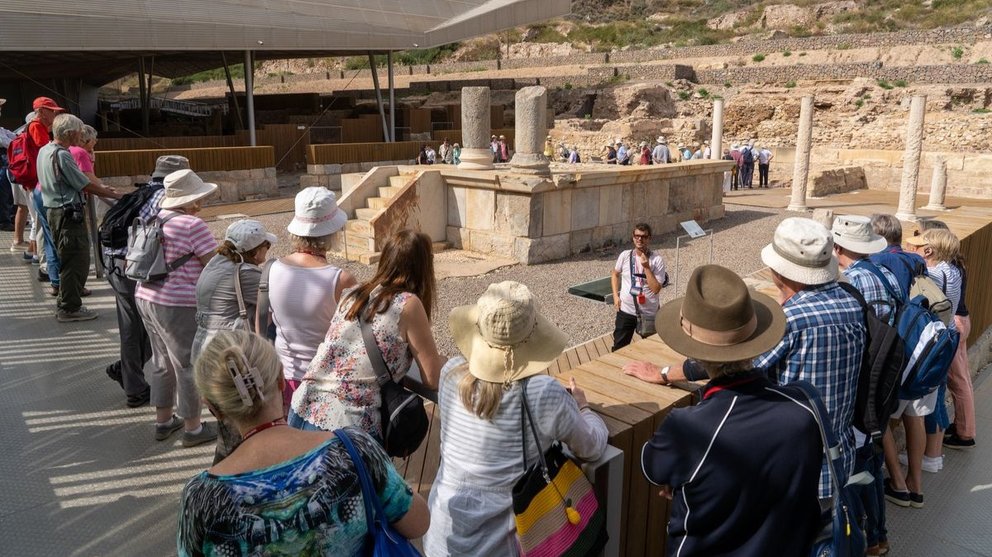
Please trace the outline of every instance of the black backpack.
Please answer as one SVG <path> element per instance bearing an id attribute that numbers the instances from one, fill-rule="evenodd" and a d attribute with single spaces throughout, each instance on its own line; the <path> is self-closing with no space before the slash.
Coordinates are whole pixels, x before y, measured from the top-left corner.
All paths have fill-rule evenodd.
<path id="1" fill-rule="evenodd" d="M 753 164 L 754 160 L 753 153 L 750 148 L 744 147 L 741 152 L 742 160 L 743 164 Z"/>
<path id="2" fill-rule="evenodd" d="M 853 421 L 853 425 L 863 433 L 873 438 L 880 438 L 888 424 L 889 418 L 899 404 L 899 389 L 902 377 L 907 361 L 904 344 L 896 328 L 878 318 L 873 310 L 867 303 L 861 292 L 848 283 L 838 283 L 842 288 L 857 300 L 862 307 L 867 331 L 867 337 L 858 380 Z M 897 308 L 892 308 L 893 315 Z"/>
<path id="3" fill-rule="evenodd" d="M 162 183 L 151 183 L 149 184 L 142 184 L 134 191 L 125 195 L 107 211 L 99 228 L 98 235 L 101 246 L 113 250 L 122 249 L 128 247 L 128 234 L 131 226 L 135 219 L 139 217 L 141 210 L 152 196 L 164 187 Z"/>

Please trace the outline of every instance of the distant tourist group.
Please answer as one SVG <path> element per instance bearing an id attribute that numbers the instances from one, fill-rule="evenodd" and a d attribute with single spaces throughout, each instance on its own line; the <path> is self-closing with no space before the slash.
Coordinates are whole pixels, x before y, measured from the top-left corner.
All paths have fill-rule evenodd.
<path id="1" fill-rule="evenodd" d="M 20 228 L 31 214 L 33 244 L 18 235 L 11 249 L 28 261 L 45 256 L 60 323 L 93 319 L 97 315 L 81 305 L 90 261 L 83 192 L 118 200 L 100 226 L 102 261 L 114 292 L 121 340 L 120 358 L 106 373 L 123 388 L 128 407 L 154 406 L 155 422 L 149 436 L 164 442 L 180 431 L 182 447 L 216 442 L 214 465 L 189 481 L 182 493 L 177 539 L 179 555 L 366 555 L 371 544 L 397 544 L 411 556 L 408 540 L 420 538 L 427 556 L 597 555 L 606 541 L 605 522 L 594 489 L 573 461 L 595 461 L 605 453 L 609 431 L 580 386 L 545 371 L 566 349 L 567 338 L 524 283 L 491 283 L 474 304 L 453 308 L 446 320 L 459 354 L 450 360 L 439 353 L 433 334 L 438 298 L 430 237 L 410 230 L 398 231 L 386 241 L 373 276 L 364 282 L 327 260 L 332 238 L 347 223 L 333 192 L 320 187 L 301 190 L 287 232 L 291 252 L 277 260 L 266 257 L 279 238 L 254 219 L 234 221 L 219 244 L 198 214 L 218 186 L 202 180 L 181 155 L 158 157 L 148 183 L 125 195 L 101 184 L 92 167 L 94 134 L 50 99 L 38 98 L 26 132 L 8 142 L 31 150 L 8 153 Z M 944 448 L 965 449 L 975 445 L 974 399 L 964 343 L 971 327 L 964 302 L 967 274 L 957 238 L 939 221 L 922 221 L 920 234 L 903 238 L 900 222 L 890 215 L 845 216 L 825 225 L 803 217 L 782 220 L 760 258 L 770 268 L 776 295 L 757 293 L 727 268 L 709 264 L 693 270 L 684 297 L 660 305 L 669 274 L 647 223 L 636 224 L 612 271 L 614 351 L 653 333 L 686 358 L 683 362 L 629 362 L 622 372 L 659 385 L 708 379 L 696 406 L 671 410 L 632 466 L 672 501 L 667 540 L 671 555 L 809 555 L 814 544 L 834 543 L 837 524 L 846 526 L 853 554 L 884 555 L 889 551 L 885 502 L 914 510 L 924 507 L 922 472 L 940 472 Z M 429 412 L 414 392 L 435 393 L 440 443 L 437 475 L 426 500 L 404 480 L 391 458 L 408 456 L 425 442 Z M 626 165 L 634 155 L 619 141 L 607 155 Z M 441 161 L 457 164 L 459 145 L 443 143 Z M 671 163 L 673 154 L 661 140 L 649 157 Z M 892 430 L 903 424 L 906 452 L 899 453 Z M 506 158 L 505 138 L 494 137 L 494 157 Z M 880 347 L 874 340 L 881 330 L 899 341 Z M 26 157 L 34 166 L 36 183 L 22 173 Z M 705 143 L 682 159 L 707 156 Z M 953 398 L 953 422 L 944 403 L 946 390 Z M 200 421 L 204 405 L 217 422 Z"/>

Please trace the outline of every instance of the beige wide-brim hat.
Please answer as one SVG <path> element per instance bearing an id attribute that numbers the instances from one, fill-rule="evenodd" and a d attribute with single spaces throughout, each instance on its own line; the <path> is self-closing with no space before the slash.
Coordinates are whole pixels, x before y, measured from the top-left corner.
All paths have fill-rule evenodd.
<path id="1" fill-rule="evenodd" d="M 876 253 L 886 248 L 888 244 L 885 238 L 875 233 L 871 225 L 870 218 L 858 215 L 842 215 L 835 218 L 833 222 L 831 232 L 835 244 L 854 253 L 868 255 Z"/>
<path id="2" fill-rule="evenodd" d="M 161 208 L 166 209 L 180 208 L 207 197 L 215 192 L 218 188 L 217 184 L 204 182 L 196 173 L 189 169 L 182 169 L 169 174 L 163 179 L 165 195 L 161 203 Z"/>
<path id="3" fill-rule="evenodd" d="M 732 362 L 750 359 L 766 352 L 778 344 L 783 337 L 786 327 L 786 317 L 780 305 L 770 297 L 749 289 L 741 278 L 728 269 L 717 265 L 705 265 L 695 269 L 689 279 L 685 296 L 670 302 L 660 308 L 655 321 L 659 337 L 675 351 L 690 358 L 711 362 Z"/>
<path id="4" fill-rule="evenodd" d="M 781 276 L 805 285 L 816 285 L 823 284 L 836 280 L 838 275 L 838 263 L 833 254 L 833 242 L 830 232 L 821 224 L 811 219 L 800 217 L 792 217 L 783 220 L 775 230 L 772 243 L 764 247 L 761 253 L 762 261 Z"/>
<path id="5" fill-rule="evenodd" d="M 568 342 L 566 335 L 539 312 L 537 301 L 525 285 L 511 281 L 491 284 L 475 305 L 455 307 L 449 315 L 449 328 L 457 347 L 468 361 L 469 372 L 476 378 L 495 383 L 510 383 L 542 372 L 561 355 Z"/>

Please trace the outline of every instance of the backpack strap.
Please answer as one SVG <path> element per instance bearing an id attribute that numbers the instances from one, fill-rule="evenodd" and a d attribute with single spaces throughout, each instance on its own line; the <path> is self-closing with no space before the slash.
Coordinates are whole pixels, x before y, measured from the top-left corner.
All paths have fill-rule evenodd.
<path id="1" fill-rule="evenodd" d="M 358 321 L 367 353 L 376 374 L 378 384 L 381 386 L 385 384 L 389 381 L 394 381 L 393 375 L 386 364 L 381 351 L 376 343 L 370 322 L 366 321 L 365 314 L 370 302 L 361 308 L 358 315 Z"/>
<path id="2" fill-rule="evenodd" d="M 833 489 L 833 501 L 834 499 L 835 510 L 843 488 L 840 483 L 837 471 L 842 464 L 842 450 L 839 442 L 830 426 L 826 421 L 829 415 L 818 391 L 810 382 L 800 380 L 788 383 L 785 387 L 792 387 L 801 392 L 810 403 L 809 407 L 818 426 L 823 446 L 824 453 L 827 457 L 828 468 Z"/>
<path id="3" fill-rule="evenodd" d="M 261 335 L 265 335 L 269 325 L 269 315 L 271 308 L 269 298 L 269 277 L 272 265 L 276 260 L 271 258 L 263 264 L 262 271 L 258 288 L 258 294 L 256 306 L 256 332 Z"/>
<path id="4" fill-rule="evenodd" d="M 190 252 L 166 264 L 167 271 L 170 273 L 186 264 L 195 254 L 194 252 Z M 158 219 L 163 238 L 164 238 L 164 227 L 167 222 L 173 218 L 177 217 L 180 213 L 169 211 L 173 214 L 168 215 L 163 218 L 157 214 L 151 219 Z"/>
<path id="5" fill-rule="evenodd" d="M 837 283 L 840 288 L 856 299 L 861 307 L 867 321 L 867 315 L 869 311 L 871 311 L 870 307 L 863 295 L 858 289 L 849 283 L 837 281 Z"/>
<path id="6" fill-rule="evenodd" d="M 236 264 L 235 279 L 235 291 L 239 308 L 239 316 L 247 329 L 248 319 L 246 306 L 243 294 L 241 279 L 241 271 L 243 263 Z"/>
<path id="7" fill-rule="evenodd" d="M 898 295 L 891 287 L 891 285 L 879 268 L 872 262 L 866 258 L 858 261 L 854 266 L 861 266 L 878 278 L 881 283 L 889 295 L 898 303 L 903 303 L 903 297 Z"/>

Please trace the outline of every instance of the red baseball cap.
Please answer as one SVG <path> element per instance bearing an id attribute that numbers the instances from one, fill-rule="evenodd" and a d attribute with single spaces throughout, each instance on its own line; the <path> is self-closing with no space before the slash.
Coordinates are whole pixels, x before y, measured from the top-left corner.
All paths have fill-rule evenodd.
<path id="1" fill-rule="evenodd" d="M 66 110 L 59 106 L 55 101 L 50 98 L 46 97 L 39 97 L 34 100 L 33 105 L 33 109 L 36 110 L 44 108 L 52 110 L 58 112 L 63 112 Z"/>

